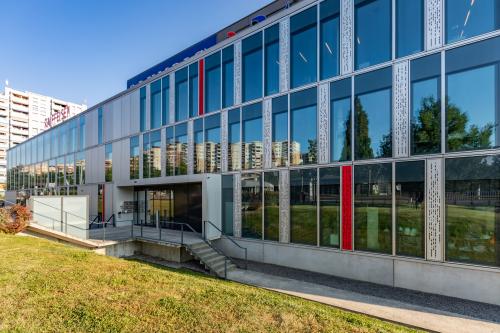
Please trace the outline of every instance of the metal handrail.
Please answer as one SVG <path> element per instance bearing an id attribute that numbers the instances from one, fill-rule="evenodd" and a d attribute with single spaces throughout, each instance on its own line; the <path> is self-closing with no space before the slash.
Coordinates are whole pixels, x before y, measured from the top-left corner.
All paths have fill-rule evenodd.
<path id="1" fill-rule="evenodd" d="M 248 261 L 247 252 L 248 252 L 247 248 L 243 247 L 230 237 L 229 237 L 223 233 L 221 229 L 215 225 L 215 224 L 208 220 L 203 220 L 203 239 L 206 240 L 206 233 L 207 227 L 206 229 L 205 224 L 208 223 L 209 224 L 219 232 L 220 232 L 221 236 L 226 238 L 227 239 L 228 239 L 234 244 L 241 249 L 244 250 L 245 256 L 245 267 L 243 268 L 247 269 L 248 267 Z"/>
<path id="2" fill-rule="evenodd" d="M 102 221 L 100 221 L 99 216 L 100 215 L 96 215 L 93 220 L 89 223 L 89 229 L 93 228 L 92 227 L 92 225 L 100 225 Z M 96 221 L 97 219 L 97 223 Z"/>
<path id="3" fill-rule="evenodd" d="M 109 224 L 109 222 L 112 218 L 112 223 L 113 227 L 116 227 L 115 215 L 114 213 L 106 220 L 106 224 Z"/>

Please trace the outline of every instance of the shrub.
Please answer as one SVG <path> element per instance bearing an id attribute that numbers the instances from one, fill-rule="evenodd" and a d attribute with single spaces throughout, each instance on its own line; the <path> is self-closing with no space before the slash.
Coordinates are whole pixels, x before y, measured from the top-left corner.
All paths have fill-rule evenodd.
<path id="1" fill-rule="evenodd" d="M 20 205 L 14 205 L 9 208 L 0 208 L 0 232 L 4 233 L 13 234 L 18 233 L 26 229 L 28 225 L 31 218 L 31 214 L 28 208 Z"/>

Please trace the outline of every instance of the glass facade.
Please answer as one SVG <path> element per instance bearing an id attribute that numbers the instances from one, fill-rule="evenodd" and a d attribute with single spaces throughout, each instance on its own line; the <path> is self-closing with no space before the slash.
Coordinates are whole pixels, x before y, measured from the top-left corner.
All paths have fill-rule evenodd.
<path id="1" fill-rule="evenodd" d="M 205 59 L 205 112 L 210 113 L 219 110 L 221 107 L 221 52 L 216 52 Z"/>
<path id="2" fill-rule="evenodd" d="M 150 133 L 150 171 L 150 177 L 152 178 L 161 176 L 161 132 L 162 131 L 158 130 Z"/>
<path id="3" fill-rule="evenodd" d="M 265 78 L 265 94 L 266 96 L 274 94 L 279 92 L 279 28 L 279 24 L 276 24 L 264 30 L 264 46 L 265 61 L 264 66 Z"/>
<path id="4" fill-rule="evenodd" d="M 235 109 L 228 111 L 228 171 L 236 171 L 241 169 L 241 146 L 240 123 L 240 109 Z"/>
<path id="5" fill-rule="evenodd" d="M 183 123 L 175 126 L 175 175 L 183 175 L 187 174 L 188 147 L 187 142 L 187 123 Z"/>
<path id="6" fill-rule="evenodd" d="M 216 114 L 205 118 L 205 173 L 219 173 L 221 170 L 221 144 L 220 121 L 220 114 Z"/>
<path id="7" fill-rule="evenodd" d="M 161 121 L 162 125 L 165 125 L 169 123 L 170 103 L 170 77 L 168 76 L 164 76 L 161 81 L 162 101 L 161 111 L 162 109 Z"/>
<path id="8" fill-rule="evenodd" d="M 301 91 L 290 95 L 290 142 L 290 165 L 315 164 L 317 161 L 317 88 L 312 88 L 307 90 Z"/>
<path id="9" fill-rule="evenodd" d="M 262 48 L 263 39 L 261 31 L 247 38 L 242 41 L 242 96 L 243 102 L 250 101 L 262 97 L 262 61 L 263 63 Z"/>
<path id="10" fill-rule="evenodd" d="M 317 80 L 317 6 L 314 6 L 290 18 L 290 54 L 291 88 L 295 88 L 313 82 Z"/>
<path id="11" fill-rule="evenodd" d="M 339 75 L 340 59 L 340 0 L 324 0 L 320 5 L 320 73 L 321 80 L 327 79 Z"/>
<path id="12" fill-rule="evenodd" d="M 198 104 L 199 100 L 198 93 L 199 84 L 198 61 L 189 66 L 189 116 L 194 117 L 198 115 Z"/>
<path id="13" fill-rule="evenodd" d="M 288 95 L 273 98 L 272 103 L 272 165 L 275 167 L 281 167 L 288 166 Z"/>
<path id="14" fill-rule="evenodd" d="M 234 46 L 230 45 L 222 50 L 222 104 L 223 108 L 229 107 L 233 105 L 234 101 Z"/>
<path id="15" fill-rule="evenodd" d="M 241 156 L 242 162 L 242 169 L 246 170 L 251 169 L 257 169 L 262 168 L 263 156 L 263 147 L 262 124 L 262 102 L 249 105 L 242 107 L 242 152 Z"/>
<path id="16" fill-rule="evenodd" d="M 130 146 L 129 157 L 130 155 L 129 169 L 130 179 L 139 179 L 139 158 L 140 154 L 139 147 L 139 136 L 135 136 L 130 138 Z"/>
<path id="17" fill-rule="evenodd" d="M 262 197 L 262 175 L 259 173 L 243 173 L 241 176 L 241 211 L 242 233 L 242 237 L 262 239 L 262 206 L 263 202 Z"/>
<path id="18" fill-rule="evenodd" d="M 142 87 L 140 90 L 139 108 L 140 108 L 139 112 L 140 130 L 141 132 L 145 130 L 146 122 L 146 87 Z M 99 133 L 101 133 L 102 129 L 102 108 L 98 108 L 99 116 L 99 122 L 100 126 Z M 102 138 L 99 142 L 100 143 L 102 142 Z"/>
<path id="19" fill-rule="evenodd" d="M 166 172 L 166 176 L 173 176 L 174 174 L 175 162 L 175 147 L 176 147 L 174 135 L 174 127 L 172 126 L 166 128 L 166 164 L 165 168 Z"/>
<path id="20" fill-rule="evenodd" d="M 188 67 L 178 70 L 175 74 L 175 121 L 182 121 L 188 119 Z"/>
<path id="21" fill-rule="evenodd" d="M 150 128 L 153 129 L 160 127 L 162 123 L 161 119 L 162 113 L 162 98 L 161 96 L 162 92 L 162 88 L 161 86 L 162 80 L 156 80 L 155 82 L 151 83 L 150 88 Z"/>
<path id="22" fill-rule="evenodd" d="M 273 171 L 271 172 L 264 172 L 264 181 L 263 185 L 264 189 L 264 240 L 279 241 L 279 217 L 280 213 L 279 204 L 279 171 Z"/>
<path id="23" fill-rule="evenodd" d="M 233 236 L 233 226 L 234 204 L 234 190 L 233 175 L 224 175 L 221 177 L 222 197 L 221 201 L 222 205 L 222 231 L 224 235 Z"/>
<path id="24" fill-rule="evenodd" d="M 106 144 L 105 147 L 105 157 L 104 162 L 105 162 L 104 166 L 105 170 L 105 181 L 110 183 L 113 179 L 113 173 L 112 166 L 113 162 L 112 157 L 112 144 Z"/>
<path id="25" fill-rule="evenodd" d="M 346 161 L 351 159 L 351 135 L 352 131 L 351 92 L 351 79 L 344 79 L 344 80 L 332 82 L 330 86 L 330 157 L 331 161 Z"/>
<path id="26" fill-rule="evenodd" d="M 193 167 L 194 173 L 204 173 L 205 159 L 204 142 L 203 119 L 195 119 L 193 128 L 194 134 L 193 132 L 194 140 L 194 152 L 192 152 L 194 159 L 194 165 Z"/>
<path id="27" fill-rule="evenodd" d="M 323 168 L 319 169 L 319 185 L 320 219 L 320 246 L 340 247 L 340 219 L 341 215 L 340 198 L 340 167 L 332 167 L 330 168 Z"/>
<path id="28" fill-rule="evenodd" d="M 317 245 L 317 169 L 300 169 L 298 170 L 290 170 L 290 227 L 291 231 L 290 236 L 290 242 L 295 243 L 313 245 Z"/>
<path id="29" fill-rule="evenodd" d="M 422 51 L 424 48 L 424 0 L 396 0 L 396 56 L 401 57 L 413 54 Z"/>

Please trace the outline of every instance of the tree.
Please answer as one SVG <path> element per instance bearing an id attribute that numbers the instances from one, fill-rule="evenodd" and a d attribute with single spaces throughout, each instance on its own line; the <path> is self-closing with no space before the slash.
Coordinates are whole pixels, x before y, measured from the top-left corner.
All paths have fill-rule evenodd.
<path id="1" fill-rule="evenodd" d="M 355 101 L 355 108 L 356 116 L 355 114 L 356 127 L 355 125 L 356 158 L 365 159 L 373 158 L 374 156 L 373 150 L 371 146 L 371 139 L 369 135 L 369 122 L 367 114 L 364 110 L 360 100 L 356 96 Z"/>
<path id="2" fill-rule="evenodd" d="M 440 128 L 441 120 L 440 100 L 436 100 L 434 96 L 429 96 L 421 100 L 421 104 L 416 123 L 412 123 L 413 143 L 413 153 L 436 153 L 440 151 L 441 132 Z"/>

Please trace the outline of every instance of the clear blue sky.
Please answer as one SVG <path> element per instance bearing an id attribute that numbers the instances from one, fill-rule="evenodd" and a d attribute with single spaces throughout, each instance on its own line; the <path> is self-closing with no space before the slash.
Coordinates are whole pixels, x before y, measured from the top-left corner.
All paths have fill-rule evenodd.
<path id="1" fill-rule="evenodd" d="M 14 1 L 4 0 L 2 4 L 1 34 L 0 67 L 0 87 L 2 91 L 6 78 L 12 88 L 31 91 L 79 103 L 86 101 L 91 106 L 125 89 L 126 80 L 265 5 L 272 0 L 63 0 L 30 0 Z"/>

